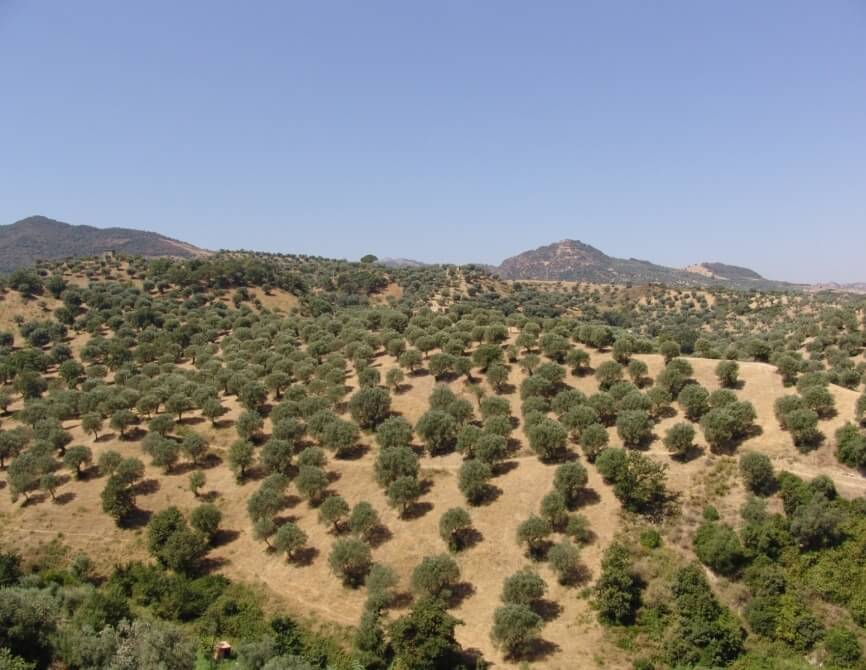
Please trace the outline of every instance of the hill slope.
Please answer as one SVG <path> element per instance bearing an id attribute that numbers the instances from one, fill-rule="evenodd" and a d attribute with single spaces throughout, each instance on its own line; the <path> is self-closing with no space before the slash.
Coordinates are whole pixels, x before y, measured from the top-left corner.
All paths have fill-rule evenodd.
<path id="1" fill-rule="evenodd" d="M 622 259 L 609 256 L 595 247 L 576 240 L 567 239 L 505 259 L 496 270 L 501 277 L 507 279 L 523 279 L 580 281 L 596 283 L 642 283 L 655 282 L 673 285 L 699 285 L 718 284 L 740 288 L 791 288 L 792 285 L 764 279 L 761 275 L 749 269 L 722 263 L 703 263 L 684 270 L 658 265 L 649 261 L 632 258 Z"/>
<path id="2" fill-rule="evenodd" d="M 41 216 L 31 216 L 10 225 L 0 226 L 0 271 L 8 271 L 31 264 L 38 259 L 58 259 L 74 256 L 93 256 L 109 251 L 117 251 L 133 255 L 150 256 L 168 256 L 188 258 L 207 255 L 208 252 L 186 243 L 163 236 L 157 233 L 123 228 L 99 228 L 83 225 L 73 225 Z"/>

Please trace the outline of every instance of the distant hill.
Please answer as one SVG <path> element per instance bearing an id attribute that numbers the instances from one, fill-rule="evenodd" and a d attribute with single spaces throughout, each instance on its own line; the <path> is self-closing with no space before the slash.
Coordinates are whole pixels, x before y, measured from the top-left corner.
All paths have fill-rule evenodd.
<path id="1" fill-rule="evenodd" d="M 167 256 L 189 258 L 207 255 L 208 251 L 200 249 L 190 244 L 169 238 L 157 233 L 123 228 L 99 228 L 83 225 L 73 225 L 41 216 L 32 216 L 8 225 L 0 225 L 0 272 L 10 271 L 20 267 L 30 265 L 40 259 L 48 260 L 79 256 L 91 256 L 110 251 L 150 257 Z"/>
<path id="2" fill-rule="evenodd" d="M 523 279 L 577 281 L 596 283 L 633 283 L 640 284 L 654 282 L 675 285 L 698 286 L 715 284 L 743 288 L 791 288 L 795 285 L 765 279 L 758 273 L 746 268 L 715 262 L 705 262 L 682 269 L 673 268 L 634 258 L 622 259 L 609 256 L 596 248 L 580 241 L 567 239 L 516 255 L 503 261 L 495 271 L 504 279 Z"/>
<path id="3" fill-rule="evenodd" d="M 386 267 L 395 268 L 407 267 L 410 268 L 418 268 L 425 267 L 429 264 L 412 259 L 404 258 L 395 258 L 387 257 L 378 260 L 378 263 Z"/>

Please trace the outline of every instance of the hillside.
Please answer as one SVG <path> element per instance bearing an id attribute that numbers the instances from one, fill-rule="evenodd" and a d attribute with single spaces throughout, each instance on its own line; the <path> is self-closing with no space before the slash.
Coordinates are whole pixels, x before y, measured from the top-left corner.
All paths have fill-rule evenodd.
<path id="1" fill-rule="evenodd" d="M 749 269 L 717 262 L 695 265 L 685 269 L 677 269 L 634 258 L 624 259 L 612 257 L 592 246 L 580 241 L 567 239 L 524 252 L 504 260 L 495 271 L 504 279 L 525 279 L 587 282 L 592 283 L 633 284 L 659 283 L 677 286 L 702 286 L 719 284 L 735 288 L 793 288 L 794 285 L 764 279 L 761 275 Z"/>
<path id="2" fill-rule="evenodd" d="M 84 225 L 73 225 L 42 216 L 32 216 L 8 225 L 0 226 L 0 272 L 5 272 L 29 265 L 38 260 L 50 260 L 84 256 L 93 256 L 109 251 L 121 252 L 125 254 L 149 257 L 167 256 L 189 258 L 207 255 L 206 251 L 189 244 L 152 232 L 115 227 L 103 229 Z"/>
<path id="3" fill-rule="evenodd" d="M 112 255 L 46 265 L 43 290 L 0 287 L 0 399 L 0 577 L 0 615 L 25 596 L 44 609 L 64 640 L 112 639 L 105 607 L 147 618 L 203 651 L 224 638 L 237 650 L 237 666 L 316 669 L 461 667 L 452 657 L 422 664 L 401 633 L 425 624 L 417 645 L 430 654 L 457 653 L 466 668 L 573 670 L 829 667 L 833 636 L 849 629 L 860 646 L 866 587 L 863 520 L 866 302 L 856 295 L 736 291 L 720 283 L 707 289 L 498 281 L 477 266 L 401 268 L 301 256 L 221 251 L 195 265 Z M 253 647 L 274 656 L 273 632 L 310 663 L 266 666 L 249 661 Z M 704 603 L 701 637 L 682 627 L 693 615 L 689 599 L 671 597 L 687 578 Z M 48 643 L 45 654 L 64 659 L 71 647 Z M 10 633 L 13 652 L 37 657 Z M 786 587 L 785 594 L 763 592 L 763 582 Z M 768 654 L 789 664 L 758 664 Z M 8 567 L 20 554 L 22 577 Z M 500 626 L 505 610 L 518 623 Z"/>

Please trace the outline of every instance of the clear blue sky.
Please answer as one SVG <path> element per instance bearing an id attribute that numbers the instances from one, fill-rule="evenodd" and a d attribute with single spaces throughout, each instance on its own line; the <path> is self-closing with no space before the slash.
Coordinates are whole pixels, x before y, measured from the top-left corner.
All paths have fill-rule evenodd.
<path id="1" fill-rule="evenodd" d="M 538 2 L 497 0 L 244 2 L 227 1 L 0 0 L 0 224 L 38 212 L 67 222 L 152 229 L 209 248 L 250 248 L 356 258 L 367 252 L 425 260 L 497 262 L 508 255 L 564 238 L 582 239 L 613 255 L 638 257 L 676 266 L 709 259 L 747 265 L 775 279 L 866 281 L 866 0 L 777 0 Z"/>

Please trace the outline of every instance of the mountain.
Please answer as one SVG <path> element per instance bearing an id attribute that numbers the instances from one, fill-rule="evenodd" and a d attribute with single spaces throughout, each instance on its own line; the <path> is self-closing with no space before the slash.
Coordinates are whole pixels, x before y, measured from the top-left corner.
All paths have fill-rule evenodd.
<path id="1" fill-rule="evenodd" d="M 826 291 L 851 293 L 866 294 L 866 282 L 843 283 L 831 282 L 821 283 L 814 284 L 809 288 L 813 292 L 817 292 Z"/>
<path id="2" fill-rule="evenodd" d="M 425 267 L 429 264 L 419 261 L 406 258 L 395 258 L 387 257 L 378 260 L 378 263 L 386 267 L 393 268 L 401 268 L 405 267 L 412 268 L 418 268 Z"/>
<path id="3" fill-rule="evenodd" d="M 635 258 L 623 259 L 612 257 L 592 246 L 580 241 L 568 239 L 522 253 L 504 260 L 495 271 L 504 279 L 565 280 L 598 283 L 634 283 L 639 284 L 652 282 L 686 286 L 721 285 L 739 288 L 791 288 L 795 285 L 765 279 L 759 274 L 747 268 L 715 262 L 705 262 L 682 269 L 668 267 Z"/>
<path id="4" fill-rule="evenodd" d="M 157 233 L 123 228 L 99 228 L 83 225 L 73 225 L 41 216 L 32 216 L 8 225 L 0 225 L 0 272 L 10 271 L 16 268 L 29 265 L 40 259 L 60 259 L 77 256 L 91 256 L 110 251 L 150 257 L 165 256 L 189 258 L 203 256 L 210 253 L 190 244 L 166 237 Z"/>

